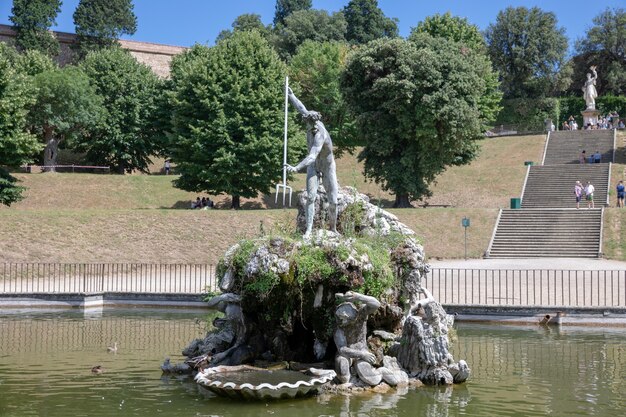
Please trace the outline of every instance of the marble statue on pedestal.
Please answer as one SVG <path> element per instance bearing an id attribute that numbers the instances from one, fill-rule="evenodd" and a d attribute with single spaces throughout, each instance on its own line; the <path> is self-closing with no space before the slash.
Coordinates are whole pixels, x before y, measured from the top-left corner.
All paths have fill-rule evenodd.
<path id="1" fill-rule="evenodd" d="M 331 138 L 329 134 L 321 120 L 321 114 L 315 111 L 309 111 L 294 94 L 292 90 L 288 87 L 288 95 L 291 102 L 302 116 L 307 125 L 307 139 L 308 155 L 299 163 L 295 166 L 287 165 L 288 172 L 298 172 L 306 168 L 307 176 L 307 201 L 305 238 L 309 238 L 311 234 L 315 212 L 315 202 L 319 185 L 319 176 L 321 175 L 323 185 L 328 197 L 330 230 L 336 233 L 337 211 L 337 200 L 338 184 L 336 174 L 336 169 Z"/>
<path id="2" fill-rule="evenodd" d="M 595 109 L 595 100 L 598 96 L 597 91 L 595 87 L 597 78 L 596 66 L 591 66 L 590 69 L 592 73 L 587 73 L 586 76 L 587 78 L 584 85 L 582 89 L 584 93 L 584 97 L 586 104 L 586 109 Z"/>

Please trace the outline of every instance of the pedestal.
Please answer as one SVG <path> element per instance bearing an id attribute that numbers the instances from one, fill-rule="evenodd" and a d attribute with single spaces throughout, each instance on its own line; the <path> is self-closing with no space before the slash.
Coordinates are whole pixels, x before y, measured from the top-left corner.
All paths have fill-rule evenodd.
<path id="1" fill-rule="evenodd" d="M 594 126 L 597 125 L 600 113 L 598 110 L 594 109 L 586 109 L 581 112 L 581 113 L 583 117 L 583 124 L 582 129 L 586 128 L 589 123 Z"/>

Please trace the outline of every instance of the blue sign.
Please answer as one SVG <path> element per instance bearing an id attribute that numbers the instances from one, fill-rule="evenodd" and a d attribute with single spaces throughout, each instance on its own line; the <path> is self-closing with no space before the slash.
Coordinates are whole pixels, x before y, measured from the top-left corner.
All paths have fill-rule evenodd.
<path id="1" fill-rule="evenodd" d="M 468 218 L 463 218 L 462 221 L 462 226 L 466 228 L 470 226 L 470 219 Z"/>

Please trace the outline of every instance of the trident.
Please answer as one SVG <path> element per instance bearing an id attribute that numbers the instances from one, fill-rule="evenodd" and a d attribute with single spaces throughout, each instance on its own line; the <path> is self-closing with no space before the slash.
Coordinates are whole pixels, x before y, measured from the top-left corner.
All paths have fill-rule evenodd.
<path id="1" fill-rule="evenodd" d="M 276 184 L 276 191 L 275 204 L 278 200 L 279 190 L 282 189 L 283 191 L 283 207 L 285 204 L 285 202 L 287 191 L 289 192 L 289 206 L 291 206 L 292 192 L 292 187 L 287 185 L 287 152 L 288 130 L 287 132 L 288 124 L 288 75 L 285 81 L 285 111 L 284 134 L 284 140 L 283 163 L 283 180 L 282 184 Z"/>

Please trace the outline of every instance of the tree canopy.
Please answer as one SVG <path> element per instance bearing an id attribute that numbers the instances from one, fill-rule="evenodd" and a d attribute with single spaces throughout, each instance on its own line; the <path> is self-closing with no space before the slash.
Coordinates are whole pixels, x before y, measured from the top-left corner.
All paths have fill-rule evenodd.
<path id="1" fill-rule="evenodd" d="M 59 52 L 59 44 L 57 40 L 49 30 L 55 23 L 56 17 L 60 11 L 62 0 L 13 0 L 12 15 L 10 19 L 16 30 L 16 45 L 22 50 L 35 50 L 43 53 L 49 56 L 56 56 Z"/>
<path id="2" fill-rule="evenodd" d="M 626 10 L 622 8 L 607 9 L 592 19 L 594 24 L 586 33 L 586 36 L 578 40 L 576 44 L 577 55 L 574 59 L 575 73 L 572 89 L 578 92 L 584 83 L 586 75 L 591 65 L 598 65 L 598 71 L 597 90 L 600 95 L 611 93 L 615 95 L 626 94 Z"/>
<path id="3" fill-rule="evenodd" d="M 567 49 L 567 39 L 564 32 L 564 28 L 557 26 L 557 19 L 554 13 L 542 11 L 538 6 L 530 9 L 524 7 L 508 7 L 504 10 L 499 12 L 495 23 L 490 24 L 485 33 L 489 53 L 495 69 L 499 71 L 501 83 L 501 87 L 506 98 L 541 97 L 552 96 L 566 88 L 569 84 L 569 72 L 563 71 Z"/>
<path id="4" fill-rule="evenodd" d="M 162 86 L 157 76 L 145 65 L 138 62 L 129 52 L 118 47 L 114 47 L 89 53 L 81 64 L 82 69 L 101 98 L 105 109 L 103 122 L 90 130 L 90 135 L 77 144 L 78 149 L 87 153 L 88 159 L 93 163 L 112 166 L 119 174 L 136 170 L 147 172 L 151 156 L 158 152 L 160 145 L 155 138 L 151 116 L 156 110 L 157 96 Z"/>
<path id="5" fill-rule="evenodd" d="M 421 33 L 425 33 L 436 38 L 445 38 L 465 45 L 476 50 L 482 50 L 486 49 L 486 44 L 483 36 L 477 26 L 469 23 L 467 19 L 457 16 L 453 16 L 449 11 L 444 14 L 437 14 L 428 16 L 415 27 L 411 29 L 411 33 L 409 39 L 416 37 Z"/>
<path id="6" fill-rule="evenodd" d="M 52 166 L 57 164 L 58 148 L 65 141 L 71 141 L 79 137 L 84 137 L 91 128 L 99 123 L 104 110 L 101 106 L 101 101 L 89 79 L 80 69 L 73 66 L 68 66 L 64 68 L 46 71 L 36 75 L 33 80 L 36 88 L 36 100 L 29 111 L 29 120 L 30 130 L 39 136 L 45 145 L 44 156 L 44 165 Z M 55 171 L 53 167 L 47 171 Z"/>
<path id="7" fill-rule="evenodd" d="M 297 53 L 290 62 L 289 70 L 292 84 L 302 102 L 306 104 L 307 108 L 322 112 L 323 121 L 331 136 L 336 154 L 340 154 L 346 150 L 351 151 L 359 144 L 355 129 L 354 117 L 349 113 L 340 88 L 341 74 L 345 68 L 349 47 L 346 43 L 336 42 L 320 42 L 306 41 L 298 48 Z"/>
<path id="8" fill-rule="evenodd" d="M 470 23 L 464 18 L 453 16 L 448 12 L 442 15 L 439 14 L 427 17 L 414 28 L 412 30 L 408 40 L 419 43 L 424 33 L 434 38 L 443 38 L 455 42 L 472 49 L 479 54 L 487 54 L 486 45 L 485 41 L 477 26 Z M 500 84 L 498 80 L 498 72 L 491 70 L 491 65 L 485 68 L 481 73 L 484 79 L 486 88 L 484 93 L 480 98 L 478 103 L 482 117 L 483 127 L 481 128 L 485 131 L 490 128 L 489 124 L 495 120 L 501 108 L 502 93 L 500 89 Z M 485 60 L 489 60 L 489 56 L 485 56 Z"/>
<path id="9" fill-rule="evenodd" d="M 350 0 L 346 6 L 342 9 L 347 23 L 347 30 L 346 39 L 350 42 L 356 44 L 364 44 L 372 40 L 387 37 L 392 38 L 398 36 L 397 19 L 392 19 L 385 16 L 383 12 L 378 6 L 378 0 Z"/>
<path id="10" fill-rule="evenodd" d="M 447 166 L 466 164 L 474 158 L 478 149 L 476 140 L 482 136 L 483 115 L 479 103 L 487 88 L 484 73 L 491 70 L 489 62 L 484 55 L 455 42 L 422 34 L 415 42 L 398 39 L 381 39 L 367 44 L 350 55 L 342 79 L 342 86 L 347 102 L 357 116 L 357 130 L 366 143 L 358 159 L 364 162 L 364 174 L 387 190 L 391 190 L 396 196 L 395 207 L 410 207 L 410 200 L 430 195 L 429 185 Z"/>
<path id="11" fill-rule="evenodd" d="M 78 42 L 78 50 L 81 57 L 85 56 L 88 51 L 109 47 L 115 45 L 120 36 L 124 34 L 131 35 L 135 33 L 137 26 L 137 19 L 133 11 L 133 7 L 132 0 L 80 0 L 80 1 L 73 15 Z"/>
<path id="12" fill-rule="evenodd" d="M 267 39 L 271 32 L 271 27 L 263 24 L 261 20 L 261 16 L 257 14 L 243 14 L 238 16 L 232 24 L 232 30 L 223 30 L 217 35 L 216 43 L 231 36 L 233 32 L 242 31 L 250 31 L 254 30 L 258 31 Z"/>
<path id="13" fill-rule="evenodd" d="M 344 41 L 345 39 L 347 25 L 342 13 L 338 12 L 331 14 L 324 10 L 318 10 L 313 9 L 305 10 L 295 11 L 284 19 L 284 23 L 276 27 L 274 39 L 274 46 L 282 57 L 287 59 L 294 55 L 298 47 L 307 40 L 318 42 L 333 41 Z"/>
<path id="14" fill-rule="evenodd" d="M 286 17 L 292 13 L 301 10 L 309 10 L 312 6 L 312 0 L 277 0 L 275 7 L 275 14 L 273 22 L 275 26 L 276 25 L 283 24 Z"/>
<path id="15" fill-rule="evenodd" d="M 6 166 L 12 167 L 31 162 L 33 155 L 41 150 L 41 146 L 38 142 L 36 137 L 27 131 L 27 121 L 28 109 L 34 101 L 35 90 L 27 77 L 19 73 L 13 66 L 11 57 L 15 57 L 15 52 L 6 44 L 0 42 L 0 204 L 8 206 L 21 199 L 24 188 L 17 185 L 15 178 L 1 167 Z"/>
<path id="16" fill-rule="evenodd" d="M 240 208 L 240 197 L 256 197 L 259 192 L 268 193 L 281 178 L 282 169 L 284 113 L 284 77 L 287 72 L 285 66 L 274 51 L 257 31 L 236 33 L 211 48 L 197 45 L 174 59 L 172 66 L 170 102 L 171 114 L 171 132 L 168 153 L 177 164 L 177 169 L 182 175 L 173 183 L 184 190 L 214 194 L 226 193 L 232 196 L 232 208 Z M 296 159 L 306 150 L 302 135 L 296 135 L 293 117 L 290 124 L 292 131 L 290 137 L 290 158 Z"/>

